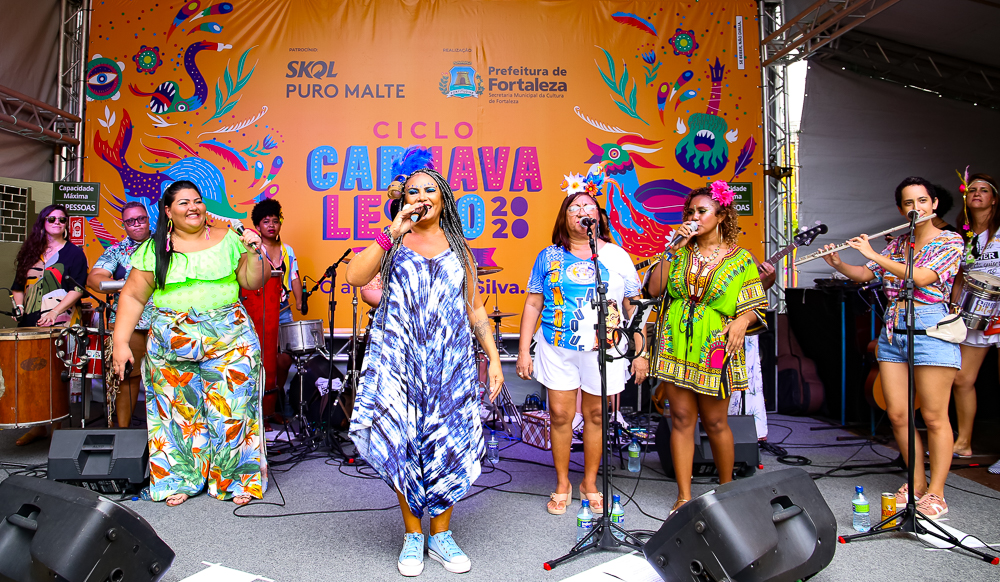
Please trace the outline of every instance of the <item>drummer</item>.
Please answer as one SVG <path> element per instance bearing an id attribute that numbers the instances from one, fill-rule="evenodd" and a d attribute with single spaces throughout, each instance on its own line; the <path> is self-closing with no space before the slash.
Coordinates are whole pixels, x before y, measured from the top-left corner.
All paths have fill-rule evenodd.
<path id="1" fill-rule="evenodd" d="M 974 174 L 968 178 L 965 194 L 965 205 L 960 211 L 957 220 L 967 239 L 962 267 L 956 279 L 951 298 L 954 303 L 960 303 L 966 276 L 973 273 L 994 277 L 1000 283 L 1000 212 L 997 212 L 998 192 L 995 179 L 985 174 Z M 958 435 L 955 440 L 953 451 L 955 458 L 967 458 L 973 455 L 971 444 L 974 420 L 977 411 L 976 380 L 988 350 L 1000 343 L 1000 323 L 992 323 L 986 330 L 969 329 L 965 341 L 961 344 L 962 366 L 954 381 L 953 390 L 958 423 Z M 989 469 L 995 473 L 1000 473 L 1000 461 Z"/>
<path id="2" fill-rule="evenodd" d="M 915 335 L 913 339 L 915 390 L 922 402 L 921 413 L 927 427 L 928 451 L 931 469 L 929 483 L 923 469 L 923 447 L 920 433 L 914 433 L 917 468 L 914 472 L 914 497 L 917 501 L 917 510 L 929 519 L 938 519 L 949 511 L 944 496 L 944 486 L 951 465 L 953 441 L 948 412 L 951 385 L 960 366 L 960 351 L 957 345 L 929 335 Z M 898 237 L 880 253 L 873 250 L 867 235 L 863 234 L 846 242 L 849 246 L 859 251 L 868 261 L 864 266 L 845 264 L 836 252 L 824 256 L 826 262 L 856 282 L 863 283 L 879 278 L 890 303 L 878 343 L 877 354 L 888 416 L 900 451 L 908 449 L 908 353 L 905 310 L 905 302 L 898 298 L 905 274 L 906 237 Z M 948 314 L 947 304 L 962 255 L 961 235 L 939 229 L 930 220 L 916 224 L 913 272 L 915 330 L 924 330 L 935 325 Z M 924 217 L 936 211 L 938 204 L 935 188 L 924 178 L 910 177 L 902 181 L 895 190 L 895 202 L 902 216 L 914 210 Z M 908 502 L 908 485 L 904 483 L 896 493 L 897 505 Z"/>
<path id="3" fill-rule="evenodd" d="M 15 275 L 11 288 L 19 327 L 46 327 L 78 324 L 81 319 L 79 305 L 82 293 L 67 279 L 67 275 L 77 282 L 85 282 L 88 268 L 86 257 L 82 250 L 67 239 L 68 212 L 63 205 L 49 205 L 41 210 L 30 233 L 21 247 L 15 260 Z M 34 427 L 15 442 L 19 447 L 45 437 L 47 430 L 46 425 Z"/>
<path id="4" fill-rule="evenodd" d="M 111 300 L 110 313 L 108 319 L 110 329 L 113 329 L 118 305 L 119 293 L 102 291 L 99 286 L 104 282 L 126 280 L 131 270 L 131 257 L 140 244 L 151 237 L 150 224 L 148 214 L 142 203 L 136 201 L 126 202 L 122 209 L 122 223 L 127 235 L 123 240 L 107 248 L 96 262 L 87 279 L 86 284 L 93 292 L 108 293 Z M 127 382 L 121 384 L 118 393 L 114 398 L 117 421 L 120 428 L 129 427 L 141 385 L 141 365 L 135 365 Z M 151 300 L 146 304 L 135 330 L 130 337 L 129 346 L 137 363 L 141 362 L 146 353 L 146 341 L 150 323 L 155 307 Z"/>
<path id="5" fill-rule="evenodd" d="M 280 276 L 281 286 L 279 305 L 279 324 L 294 323 L 289 299 L 294 300 L 296 310 L 302 312 L 302 285 L 296 256 L 291 246 L 282 243 L 280 235 L 283 223 L 281 203 L 271 197 L 255 204 L 251 214 L 252 221 L 260 233 L 262 241 L 262 250 L 271 264 L 272 272 Z M 277 355 L 276 374 L 276 386 L 283 390 L 292 362 L 292 356 L 280 351 Z M 275 343 L 279 340 L 274 338 Z"/>

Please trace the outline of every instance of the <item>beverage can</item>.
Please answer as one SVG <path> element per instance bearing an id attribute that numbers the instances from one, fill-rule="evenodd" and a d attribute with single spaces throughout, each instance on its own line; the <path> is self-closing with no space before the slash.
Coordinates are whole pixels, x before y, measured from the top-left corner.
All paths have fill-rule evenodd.
<path id="1" fill-rule="evenodd" d="M 897 512 L 895 493 L 884 493 L 881 494 L 881 521 L 891 518 Z M 886 523 L 882 527 L 882 529 L 887 529 L 897 525 L 898 519 Z"/>

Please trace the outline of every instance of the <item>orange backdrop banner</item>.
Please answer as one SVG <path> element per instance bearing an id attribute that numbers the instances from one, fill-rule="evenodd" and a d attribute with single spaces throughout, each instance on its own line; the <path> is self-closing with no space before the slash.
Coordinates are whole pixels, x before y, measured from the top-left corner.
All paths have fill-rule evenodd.
<path id="1" fill-rule="evenodd" d="M 410 144 L 433 148 L 436 164 L 455 190 L 466 236 L 480 266 L 503 266 L 503 272 L 481 278 L 480 289 L 503 311 L 520 311 L 532 260 L 549 243 L 565 176 L 582 175 L 599 162 L 618 186 L 598 196 L 610 217 L 616 241 L 638 258 L 662 249 L 664 233 L 681 221 L 681 206 L 688 191 L 719 179 L 735 183 L 743 245 L 760 256 L 764 226 L 758 21 L 754 1 L 668 2 L 579 0 L 558 2 L 429 0 L 402 2 L 287 0 L 161 2 L 105 0 L 93 8 L 88 65 L 85 181 L 102 184 L 100 216 L 88 220 L 86 251 L 92 263 L 107 245 L 123 237 L 119 210 L 126 201 L 141 200 L 155 222 L 160 193 L 172 181 L 185 178 L 197 183 L 215 220 L 249 222 L 253 203 L 272 196 L 283 204 L 283 240 L 297 251 L 301 275 L 315 279 L 348 248 L 367 247 L 386 223 L 391 160 Z M 350 327 L 350 307 L 338 309 L 336 327 Z M 337 290 L 325 282 L 322 292 L 351 293 L 340 276 Z"/>

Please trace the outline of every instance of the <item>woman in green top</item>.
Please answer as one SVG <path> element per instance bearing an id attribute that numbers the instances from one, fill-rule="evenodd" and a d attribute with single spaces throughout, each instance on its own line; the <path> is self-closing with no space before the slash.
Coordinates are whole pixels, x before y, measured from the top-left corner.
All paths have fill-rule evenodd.
<path id="1" fill-rule="evenodd" d="M 732 205 L 733 193 L 725 182 L 717 181 L 710 187 L 693 190 L 686 198 L 684 216 L 688 222 L 679 228 L 683 244 L 672 258 L 654 267 L 649 274 L 649 293 L 655 296 L 663 294 L 657 331 L 657 345 L 650 363 L 651 375 L 664 381 L 673 424 L 670 438 L 671 454 L 679 491 L 673 510 L 690 500 L 694 447 L 694 432 L 699 413 L 709 439 L 721 483 L 731 482 L 734 464 L 734 445 L 727 415 L 731 391 L 747 390 L 748 384 L 743 339 L 748 328 L 761 328 L 767 303 L 755 263 L 750 253 L 736 244 L 739 231 L 736 212 Z"/>
<path id="2" fill-rule="evenodd" d="M 210 496 L 244 505 L 254 497 L 261 499 L 268 483 L 260 404 L 263 377 L 259 341 L 238 298 L 239 287 L 255 290 L 270 276 L 270 265 L 252 247 L 260 244 L 260 236 L 249 230 L 239 237 L 231 230 L 207 224 L 207 208 L 193 182 L 181 180 L 168 185 L 160 200 L 159 227 L 153 238 L 140 245 L 132 259 L 132 269 L 120 297 L 113 339 L 113 371 L 122 378 L 127 363 L 135 363 L 128 342 L 149 297 L 157 309 L 153 316 L 143 365 L 150 453 L 150 492 L 153 500 L 178 505 L 207 487 Z"/>

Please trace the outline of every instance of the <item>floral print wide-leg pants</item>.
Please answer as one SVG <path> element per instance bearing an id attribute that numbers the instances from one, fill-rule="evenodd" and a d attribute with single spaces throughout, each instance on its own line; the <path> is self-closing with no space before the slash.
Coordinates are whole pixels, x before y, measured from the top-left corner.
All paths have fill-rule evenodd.
<path id="1" fill-rule="evenodd" d="M 208 485 L 208 495 L 223 500 L 242 495 L 261 498 L 267 486 L 266 452 L 261 413 L 261 394 L 263 375 L 259 341 L 241 304 L 234 304 L 200 313 L 192 308 L 188 313 L 159 308 L 151 323 L 146 359 L 143 363 L 150 456 L 150 492 L 153 500 L 161 501 L 174 494 L 197 495 Z"/>

